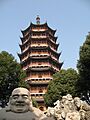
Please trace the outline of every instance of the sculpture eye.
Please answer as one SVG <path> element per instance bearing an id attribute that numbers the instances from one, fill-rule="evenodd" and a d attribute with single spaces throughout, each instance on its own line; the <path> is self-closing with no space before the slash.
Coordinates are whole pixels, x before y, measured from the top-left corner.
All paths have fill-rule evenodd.
<path id="1" fill-rule="evenodd" d="M 15 99 L 16 99 L 20 96 L 18 95 L 14 95 L 12 96 L 14 100 Z"/>
<path id="2" fill-rule="evenodd" d="M 21 96 L 25 99 L 29 98 L 28 97 L 28 95 L 24 94 Z"/>

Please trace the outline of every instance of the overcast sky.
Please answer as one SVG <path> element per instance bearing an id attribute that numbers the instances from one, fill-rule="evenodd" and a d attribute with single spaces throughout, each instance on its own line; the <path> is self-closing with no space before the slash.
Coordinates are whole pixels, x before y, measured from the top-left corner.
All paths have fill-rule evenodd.
<path id="1" fill-rule="evenodd" d="M 20 38 L 21 35 L 22 37 L 21 30 L 22 30 L 26 28 L 30 25 L 30 22 L 36 23 L 36 16 L 39 15 L 40 17 L 41 23 L 45 23 L 47 21 L 49 27 L 50 27 L 57 30 L 55 36 L 58 36 L 57 43 L 59 43 L 60 44 L 58 50 L 58 52 L 62 52 L 61 56 L 60 57 L 60 61 L 64 63 L 62 67 L 62 68 L 66 69 L 68 68 L 72 68 L 76 69 L 77 62 L 79 55 L 79 49 L 85 41 L 86 37 L 90 31 L 90 4 L 89 0 L 0 0 L 0 52 L 2 51 L 6 51 L 13 55 L 16 58 L 19 63 L 19 59 L 17 53 L 20 53 L 19 43 L 21 43 Z"/>

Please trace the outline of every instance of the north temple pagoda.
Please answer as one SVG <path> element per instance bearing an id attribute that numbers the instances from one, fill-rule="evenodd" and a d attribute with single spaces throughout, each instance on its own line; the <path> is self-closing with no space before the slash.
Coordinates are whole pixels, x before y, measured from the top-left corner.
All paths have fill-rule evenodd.
<path id="1" fill-rule="evenodd" d="M 41 25 L 39 16 L 37 16 L 36 20 L 36 24 L 30 23 L 30 26 L 26 29 L 21 31 L 23 36 L 22 38 L 21 36 L 21 45 L 20 43 L 21 54 L 18 54 L 20 59 L 20 64 L 21 62 L 22 69 L 26 71 L 27 77 L 24 79 L 29 83 L 30 87 L 30 91 L 32 98 L 36 100 L 41 110 L 45 110 L 45 108 L 43 96 L 47 90 L 48 83 L 52 80 L 52 77 L 54 73 L 59 71 L 61 69 L 62 63 L 59 62 L 60 53 L 57 53 L 57 51 L 59 44 L 56 44 L 57 38 L 55 35 L 56 30 L 51 29 L 48 25 L 47 23 L 42 24 Z"/>

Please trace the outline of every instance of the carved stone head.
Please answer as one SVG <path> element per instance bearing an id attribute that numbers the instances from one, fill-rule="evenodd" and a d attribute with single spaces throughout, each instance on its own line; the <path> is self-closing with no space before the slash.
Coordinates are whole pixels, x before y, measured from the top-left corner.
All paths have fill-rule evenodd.
<path id="1" fill-rule="evenodd" d="M 74 100 L 74 104 L 75 102 L 76 107 L 80 108 L 81 106 L 81 101 L 79 97 L 75 97 Z"/>
<path id="2" fill-rule="evenodd" d="M 26 88 L 22 88 L 20 87 L 15 89 L 12 91 L 12 92 L 9 102 L 10 110 L 13 112 L 20 113 L 29 111 L 31 103 L 31 98 L 30 93 Z"/>
<path id="3" fill-rule="evenodd" d="M 71 95 L 69 94 L 67 94 L 67 99 L 68 101 L 72 101 L 73 99 Z"/>

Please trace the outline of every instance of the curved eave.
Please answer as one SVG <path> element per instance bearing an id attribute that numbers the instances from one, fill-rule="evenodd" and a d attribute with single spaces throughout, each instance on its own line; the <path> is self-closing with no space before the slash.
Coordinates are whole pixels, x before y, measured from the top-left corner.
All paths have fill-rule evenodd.
<path id="1" fill-rule="evenodd" d="M 53 43 L 55 42 L 49 41 L 56 47 L 56 51 L 57 51 L 59 44 Z"/>
<path id="2" fill-rule="evenodd" d="M 49 26 L 46 21 L 45 25 L 46 23 L 46 26 L 48 29 L 49 30 L 53 33 L 53 36 L 55 34 L 56 30 L 55 30 L 50 27 Z"/>
<path id="3" fill-rule="evenodd" d="M 48 45 L 48 47 L 44 46 L 46 47 L 30 47 L 24 52 L 20 54 L 17 55 L 21 58 L 21 56 L 22 56 L 30 50 L 43 50 L 47 49 L 52 52 L 54 52 L 57 56 L 58 59 L 59 57 L 61 53 L 62 52 L 58 53 L 52 50 Z M 43 59 L 49 57 L 47 56 L 41 56 L 41 58 L 39 54 L 38 56 L 33 56 L 29 58 L 37 59 L 42 58 Z"/>
<path id="4" fill-rule="evenodd" d="M 21 30 L 21 32 L 23 35 L 24 36 L 30 29 L 30 24 L 29 27 L 25 28 L 27 29 Z"/>
<path id="5" fill-rule="evenodd" d="M 46 26 L 47 28 L 47 23 L 39 24 L 35 24 L 31 22 L 30 27 L 30 28 L 34 27 L 38 27 L 36 26 L 41 27 L 42 27 Z"/>
<path id="6" fill-rule="evenodd" d="M 17 54 L 21 61 L 21 55 L 22 54 L 18 53 Z"/>
<path id="7" fill-rule="evenodd" d="M 61 68 L 62 64 L 63 63 L 56 60 L 51 57 L 49 57 L 50 62 L 52 63 L 53 62 L 59 66 L 59 70 Z"/>
<path id="8" fill-rule="evenodd" d="M 29 41 L 30 37 L 28 33 L 26 36 L 20 37 L 22 44 L 26 41 L 27 41 L 27 38 Z"/>
<path id="9" fill-rule="evenodd" d="M 57 49 L 59 45 L 59 44 L 60 43 L 56 44 Z"/>
<path id="10" fill-rule="evenodd" d="M 31 56 L 29 57 L 25 60 L 22 62 L 20 63 L 23 64 L 28 61 L 37 60 L 44 60 L 42 59 L 46 60 L 49 59 L 51 61 L 57 63 L 55 64 L 59 64 L 58 60 L 56 60 L 49 56 Z"/>
<path id="11" fill-rule="evenodd" d="M 48 36 L 44 38 L 29 38 L 32 40 L 48 40 L 52 42 Z M 57 37 L 53 37 L 53 44 L 56 44 Z"/>
<path id="12" fill-rule="evenodd" d="M 58 60 L 59 58 L 61 54 L 61 53 L 62 52 L 58 53 Z"/>
<path id="13" fill-rule="evenodd" d="M 24 37 L 20 37 L 22 44 L 24 43 L 26 39 Z"/>
<path id="14" fill-rule="evenodd" d="M 45 27 L 53 33 L 53 36 L 55 34 L 56 30 L 54 30 L 50 27 L 48 26 L 47 22 L 46 22 L 42 24 L 35 24 L 31 22 L 30 24 L 26 29 L 22 30 L 21 31 L 24 36 L 32 27 Z"/>
<path id="15" fill-rule="evenodd" d="M 53 35 L 55 34 L 56 30 L 51 29 L 48 25 L 46 21 L 45 23 L 41 24 L 37 24 L 31 23 L 30 25 L 31 29 L 33 27 L 38 27 L 36 26 L 41 27 L 45 27 L 49 30 L 52 31 Z"/>
<path id="16" fill-rule="evenodd" d="M 48 67 L 46 68 L 41 68 L 43 69 L 39 68 L 27 68 L 26 71 L 33 71 L 38 72 L 36 71 L 41 72 L 46 71 L 50 71 L 54 73 L 58 71 L 54 70 L 52 67 Z"/>
<path id="17" fill-rule="evenodd" d="M 48 59 L 49 56 L 42 56 L 44 57 L 36 56 L 30 56 L 25 60 L 20 62 L 20 64 L 23 64 L 27 62 L 27 61 L 38 60 L 43 59 L 41 60 L 45 59 Z"/>
<path id="18" fill-rule="evenodd" d="M 23 46 L 25 46 L 25 45 L 30 43 L 29 40 L 30 39 L 27 40 L 21 44 L 19 44 L 20 48 Z"/>
<path id="19" fill-rule="evenodd" d="M 22 51 L 23 46 L 27 43 L 23 44 L 19 44 L 19 46 L 21 50 Z"/>
<path id="20" fill-rule="evenodd" d="M 49 39 L 52 38 L 52 40 L 56 43 L 58 37 L 54 36 L 53 37 L 50 33 L 49 35 L 51 36 L 48 36 Z"/>
<path id="21" fill-rule="evenodd" d="M 63 62 L 61 62 L 59 66 L 59 70 L 60 70 L 63 64 Z"/>
<path id="22" fill-rule="evenodd" d="M 53 52 L 57 54 L 60 54 L 50 48 L 49 46 L 39 46 L 33 47 L 35 46 L 29 48 L 32 50 L 43 50 L 47 49 L 52 51 Z"/>
<path id="23" fill-rule="evenodd" d="M 55 43 L 56 43 L 58 37 L 54 37 Z"/>
<path id="24" fill-rule="evenodd" d="M 47 48 L 51 51 L 58 55 L 61 53 L 56 53 L 58 52 L 53 50 L 48 46 Z"/>
<path id="25" fill-rule="evenodd" d="M 62 61 L 59 65 L 59 70 L 60 70 L 63 64 L 63 63 Z"/>
<path id="26" fill-rule="evenodd" d="M 59 56 L 60 53 L 56 53 L 58 52 L 53 50 L 48 46 L 45 46 L 41 47 L 43 46 L 39 46 L 37 47 L 30 47 L 31 50 L 43 50 L 47 49 L 53 52 Z"/>
<path id="27" fill-rule="evenodd" d="M 30 48 L 28 48 L 28 49 L 20 54 L 20 58 L 22 56 L 28 52 Z"/>
<path id="28" fill-rule="evenodd" d="M 48 25 L 48 30 L 50 30 L 51 31 L 54 36 L 56 32 L 56 30 L 51 29 Z"/>
<path id="29" fill-rule="evenodd" d="M 20 43 L 19 45 L 20 49 L 22 49 L 22 45 Z"/>

